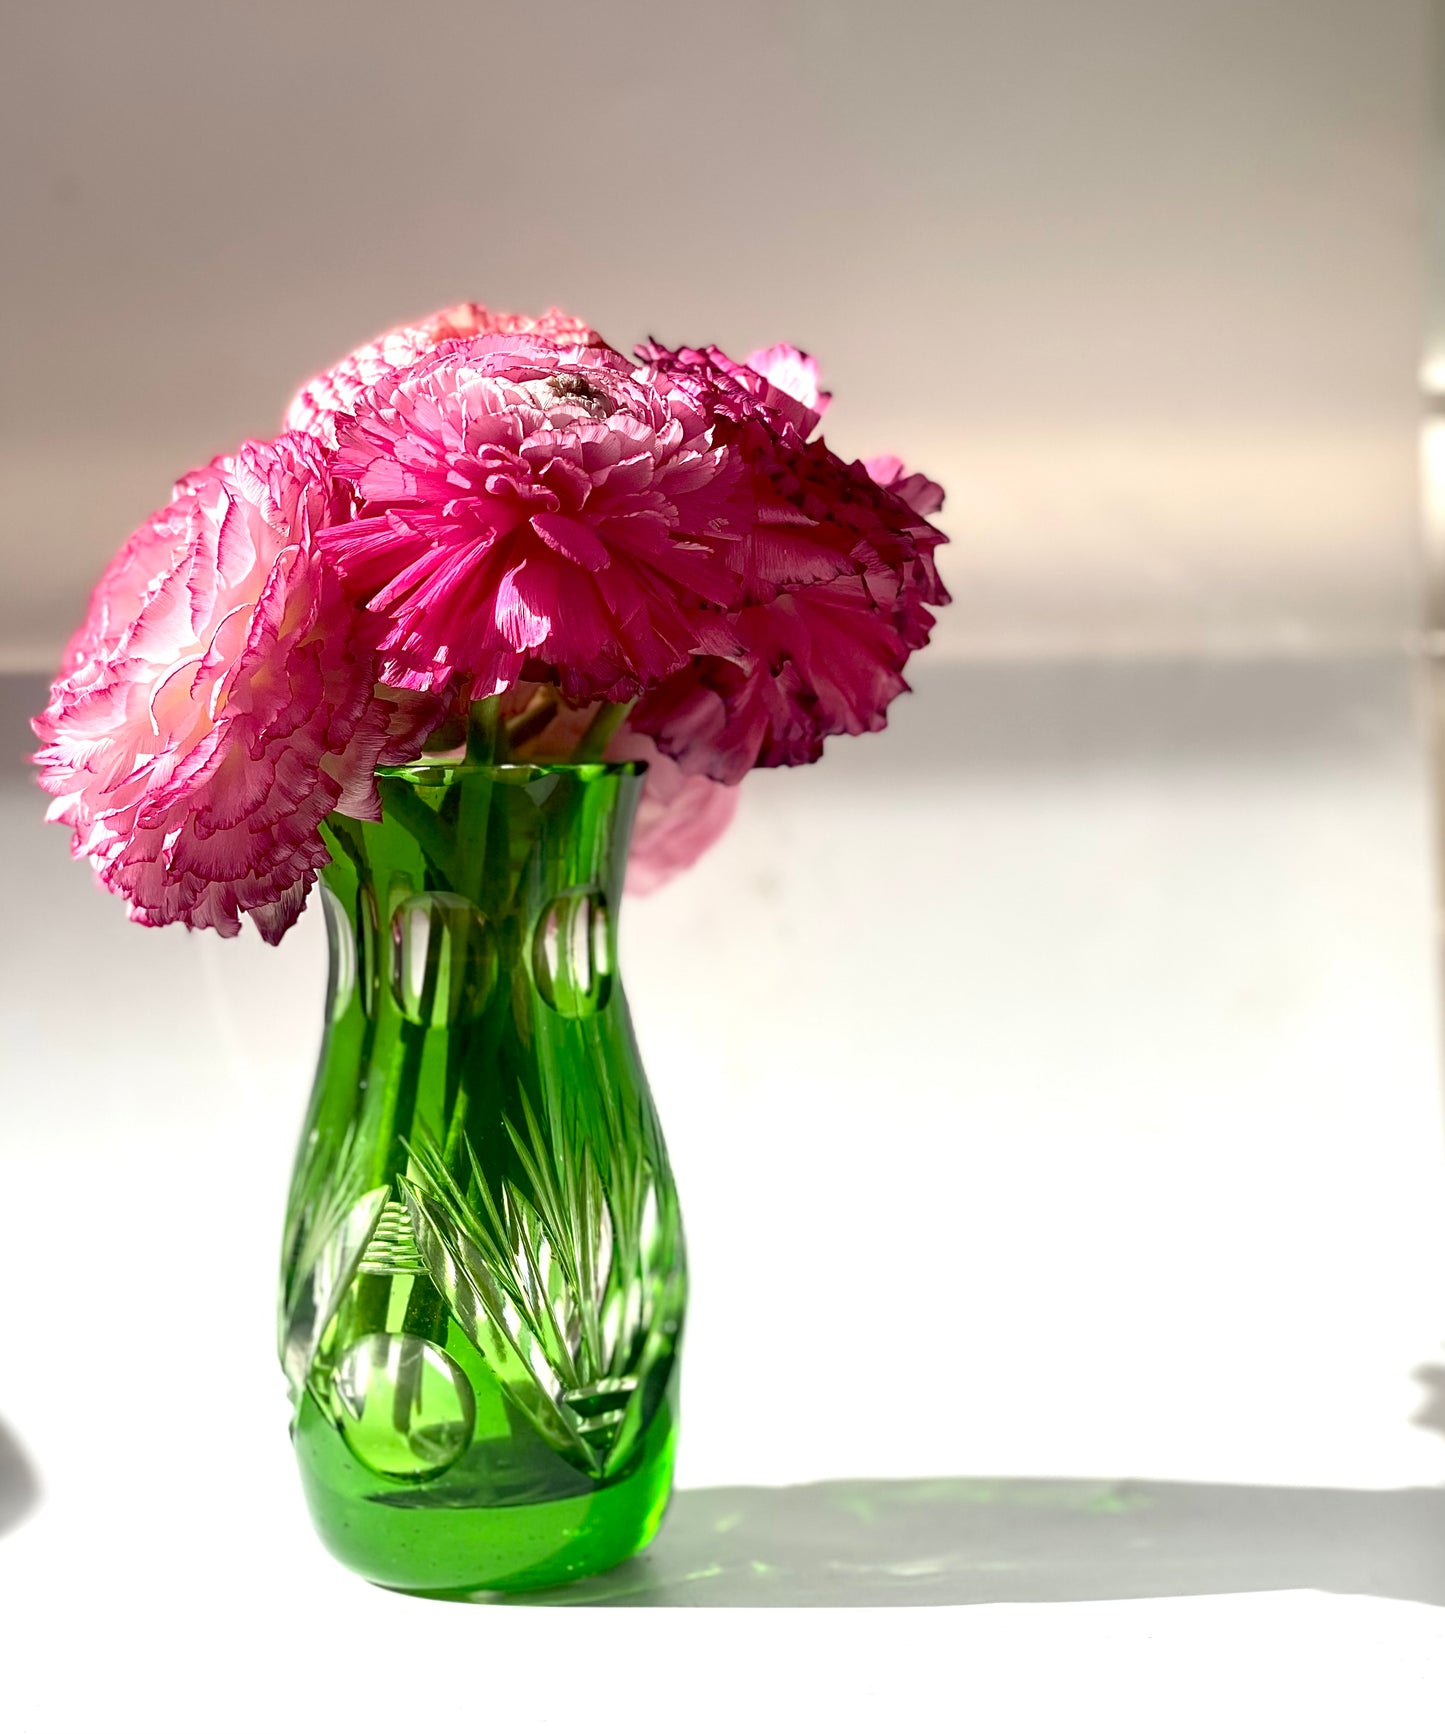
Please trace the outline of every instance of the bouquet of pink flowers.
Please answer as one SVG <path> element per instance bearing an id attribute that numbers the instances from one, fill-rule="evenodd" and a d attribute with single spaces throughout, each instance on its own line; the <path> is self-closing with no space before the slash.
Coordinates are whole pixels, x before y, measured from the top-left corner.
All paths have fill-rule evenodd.
<path id="1" fill-rule="evenodd" d="M 484 751 L 497 760 L 644 759 L 650 764 L 629 883 L 647 890 L 696 858 L 725 828 L 747 771 L 815 761 L 828 735 L 879 730 L 946 593 L 934 567 L 941 489 L 891 457 L 845 463 L 815 433 L 826 402 L 811 358 L 783 344 L 736 363 L 718 350 L 642 346 L 630 361 L 579 321 L 555 311 L 532 319 L 465 304 L 385 335 L 311 382 L 294 399 L 281 434 L 193 470 L 122 548 L 102 577 L 36 726 L 49 812 L 139 923 L 237 931 L 243 913 L 273 943 L 293 924 L 328 853 L 320 829 L 329 814 L 379 818 L 376 769 L 430 755 Z"/>

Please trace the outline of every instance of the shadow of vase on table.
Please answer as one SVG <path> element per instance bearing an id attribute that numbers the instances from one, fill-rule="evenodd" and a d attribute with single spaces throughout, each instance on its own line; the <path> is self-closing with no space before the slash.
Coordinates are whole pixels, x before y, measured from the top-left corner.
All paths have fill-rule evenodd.
<path id="1" fill-rule="evenodd" d="M 31 1513 L 39 1500 L 40 1489 L 37 1475 L 27 1456 L 4 1422 L 0 1420 L 0 1537 L 16 1527 Z"/>
<path id="2" fill-rule="evenodd" d="M 602 1576 L 532 1595 L 474 1597 L 539 1605 L 771 1607 L 926 1606 L 1171 1597 L 1297 1589 L 1371 1595 L 1445 1606 L 1445 1488 L 1370 1490 L 1122 1481 L 942 1478 L 838 1481 L 776 1488 L 744 1487 L 680 1490 L 660 1535 L 646 1554 Z"/>

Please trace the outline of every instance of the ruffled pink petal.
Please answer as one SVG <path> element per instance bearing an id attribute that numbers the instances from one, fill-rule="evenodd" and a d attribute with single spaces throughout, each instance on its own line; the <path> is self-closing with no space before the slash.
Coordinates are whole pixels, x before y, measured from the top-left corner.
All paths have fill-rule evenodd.
<path id="1" fill-rule="evenodd" d="M 50 816 L 72 827 L 74 852 L 90 857 L 101 882 L 127 899 L 133 918 L 149 926 L 176 922 L 233 935 L 245 914 L 273 944 L 294 920 L 327 854 L 318 826 L 343 801 L 355 812 L 375 811 L 368 788 L 378 760 L 408 733 L 376 686 L 375 654 L 369 630 L 318 553 L 317 536 L 348 509 L 315 440 L 290 434 L 273 445 L 252 445 L 183 479 L 172 502 L 137 531 L 106 575 L 36 726 L 42 784 L 54 797 Z"/>
<path id="2" fill-rule="evenodd" d="M 478 303 L 463 303 L 388 332 L 355 351 L 301 388 L 287 412 L 285 427 L 313 434 L 328 444 L 334 443 L 336 415 L 351 412 L 363 395 L 396 370 L 410 365 L 442 342 L 486 335 L 538 336 L 554 343 L 606 351 L 604 340 L 585 323 L 554 308 L 536 317 L 490 310 Z"/>
<path id="3" fill-rule="evenodd" d="M 530 334 L 442 342 L 413 366 L 389 375 L 337 422 L 334 470 L 357 490 L 357 516 L 322 531 L 321 542 L 341 573 L 348 593 L 378 619 L 382 679 L 395 686 L 426 692 L 465 681 L 476 694 L 501 692 L 521 678 L 524 662 L 547 666 L 569 703 L 632 697 L 681 667 L 715 629 L 699 624 L 702 608 L 727 609 L 740 598 L 731 547 L 744 536 L 742 465 L 729 447 L 717 443 L 691 392 L 671 389 L 651 368 L 631 369 L 618 356 Z"/>
<path id="4" fill-rule="evenodd" d="M 807 764 L 819 758 L 828 735 L 869 733 L 883 728 L 891 702 L 908 688 L 902 672 L 911 647 L 898 629 L 895 609 L 879 607 L 859 579 L 816 584 L 787 592 L 768 603 L 744 608 L 732 624 L 746 647 L 740 657 L 701 657 L 644 696 L 629 717 L 632 728 L 648 736 L 686 772 L 734 785 L 753 768 Z"/>
<path id="5" fill-rule="evenodd" d="M 820 416 L 831 401 L 831 395 L 820 390 L 818 364 L 812 356 L 787 344 L 779 343 L 768 348 L 751 352 L 745 359 L 745 365 L 773 386 Z"/>
<path id="6" fill-rule="evenodd" d="M 940 510 L 945 499 L 943 487 L 919 472 L 907 473 L 903 460 L 891 453 L 864 460 L 864 467 L 870 477 L 893 494 L 907 507 L 920 516 L 929 516 Z"/>

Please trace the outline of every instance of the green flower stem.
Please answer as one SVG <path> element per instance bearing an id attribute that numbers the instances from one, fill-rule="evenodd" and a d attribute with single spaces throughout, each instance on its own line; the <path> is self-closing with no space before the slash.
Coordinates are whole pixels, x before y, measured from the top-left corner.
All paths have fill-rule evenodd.
<path id="1" fill-rule="evenodd" d="M 470 764 L 493 764 L 505 755 L 506 731 L 500 716 L 500 698 L 494 697 L 472 703 L 468 712 L 466 746 L 466 762 Z"/>
<path id="2" fill-rule="evenodd" d="M 429 866 L 445 881 L 453 875 L 455 839 L 447 825 L 433 809 L 424 802 L 413 787 L 400 779 L 382 778 L 379 782 L 383 810 L 409 833 L 422 851 Z"/>
<path id="3" fill-rule="evenodd" d="M 506 726 L 508 745 L 507 759 L 514 759 L 519 748 L 544 731 L 556 717 L 559 707 L 559 696 L 553 688 L 540 690 L 521 714 L 512 718 Z"/>
<path id="4" fill-rule="evenodd" d="M 454 864 L 453 879 L 456 888 L 489 914 L 495 908 L 483 892 L 494 783 L 491 777 L 473 777 L 466 780 L 447 803 L 447 809 L 455 812 L 452 854 Z"/>
<path id="5" fill-rule="evenodd" d="M 612 737 L 632 708 L 635 701 L 622 702 L 603 702 L 578 745 L 573 756 L 573 762 L 580 763 L 595 762 L 601 760 Z"/>

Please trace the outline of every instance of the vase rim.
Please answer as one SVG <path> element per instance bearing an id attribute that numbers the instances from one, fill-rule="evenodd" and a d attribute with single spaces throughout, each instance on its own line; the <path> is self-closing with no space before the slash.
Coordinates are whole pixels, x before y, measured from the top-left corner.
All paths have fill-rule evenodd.
<path id="1" fill-rule="evenodd" d="M 403 765 L 377 767 L 376 776 L 428 786 L 445 786 L 467 777 L 486 776 L 510 784 L 523 785 L 549 777 L 562 776 L 585 782 L 640 777 L 646 774 L 648 766 L 645 760 L 600 761 L 551 763 L 540 762 L 490 763 L 438 757 L 418 759 Z"/>

